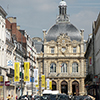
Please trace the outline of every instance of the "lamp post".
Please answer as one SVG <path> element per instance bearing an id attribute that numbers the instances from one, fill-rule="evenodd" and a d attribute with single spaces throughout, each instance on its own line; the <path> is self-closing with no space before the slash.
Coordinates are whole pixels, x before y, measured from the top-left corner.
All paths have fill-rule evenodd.
<path id="1" fill-rule="evenodd" d="M 32 77 L 32 95 L 33 93 L 33 75 L 34 69 L 33 71 L 33 66 L 31 65 Z"/>
<path id="2" fill-rule="evenodd" d="M 23 69 L 22 71 L 23 63 L 21 61 L 21 99 L 23 94 L 22 83 L 22 73 Z"/>

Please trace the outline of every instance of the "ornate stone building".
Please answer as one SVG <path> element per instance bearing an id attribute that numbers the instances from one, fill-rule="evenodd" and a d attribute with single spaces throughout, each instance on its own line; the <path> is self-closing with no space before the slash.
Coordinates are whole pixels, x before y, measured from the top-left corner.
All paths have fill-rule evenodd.
<path id="1" fill-rule="evenodd" d="M 33 38 L 34 43 L 35 41 L 35 46 L 38 52 L 38 59 L 39 67 L 43 75 L 44 73 L 47 80 L 48 77 L 51 81 L 52 79 L 52 90 L 58 90 L 62 93 L 70 94 L 75 95 L 84 95 L 85 91 L 84 87 L 85 71 L 86 69 L 84 55 L 84 43 L 83 38 L 84 30 L 79 31 L 74 25 L 70 23 L 66 10 L 67 6 L 65 1 L 61 1 L 59 5 L 59 16 L 57 17 L 56 24 L 54 24 L 46 33 L 45 29 L 43 32 L 44 34 L 44 41 L 39 41 L 42 39 L 38 38 Z"/>

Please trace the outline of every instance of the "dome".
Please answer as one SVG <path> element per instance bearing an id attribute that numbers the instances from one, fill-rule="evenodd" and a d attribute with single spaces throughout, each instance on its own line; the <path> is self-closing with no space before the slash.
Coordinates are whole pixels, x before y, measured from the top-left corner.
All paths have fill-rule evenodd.
<path id="1" fill-rule="evenodd" d="M 64 33 L 65 35 L 65 33 L 69 36 L 71 40 L 74 40 L 81 41 L 81 36 L 79 31 L 73 24 L 69 23 L 57 23 L 53 25 L 48 31 L 46 36 L 45 37 L 47 41 L 51 41 L 52 40 L 56 41 L 58 36 L 62 33 Z"/>
<path id="2" fill-rule="evenodd" d="M 66 2 L 65 1 L 61 1 L 59 4 L 59 6 L 66 6 Z"/>

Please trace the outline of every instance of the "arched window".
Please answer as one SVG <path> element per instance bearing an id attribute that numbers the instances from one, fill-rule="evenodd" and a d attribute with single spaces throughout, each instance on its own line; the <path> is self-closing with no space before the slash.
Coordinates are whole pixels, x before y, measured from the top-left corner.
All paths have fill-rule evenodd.
<path id="1" fill-rule="evenodd" d="M 72 72 L 78 72 L 78 65 L 75 61 L 72 65 Z"/>
<path id="2" fill-rule="evenodd" d="M 67 64 L 66 63 L 62 63 L 61 66 L 61 72 L 67 72 Z"/>
<path id="3" fill-rule="evenodd" d="M 56 64 L 55 63 L 51 63 L 50 66 L 50 72 L 56 72 Z"/>

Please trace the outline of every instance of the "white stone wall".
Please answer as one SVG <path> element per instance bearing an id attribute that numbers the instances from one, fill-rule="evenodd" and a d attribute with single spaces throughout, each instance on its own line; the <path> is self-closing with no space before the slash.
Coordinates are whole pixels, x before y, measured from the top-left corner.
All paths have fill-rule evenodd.
<path id="1" fill-rule="evenodd" d="M 2 67 L 6 67 L 6 49 L 7 47 L 5 43 L 6 42 L 6 38 L 5 25 L 5 20 L 0 14 L 0 66 Z M 4 83 L 7 79 L 5 70 L 2 70 L 1 73 L 1 75 L 5 76 L 4 77 Z M 6 94 L 5 96 L 6 91 L 6 87 L 4 85 L 4 99 L 6 98 Z"/>
<path id="2" fill-rule="evenodd" d="M 100 77 L 100 24 L 99 27 L 95 37 L 95 62 L 96 66 L 95 67 L 95 71 L 96 75 L 99 75 Z"/>
<path id="3" fill-rule="evenodd" d="M 79 93 L 80 95 L 84 95 L 85 91 L 84 86 L 84 79 L 86 70 L 85 65 L 86 65 L 84 59 L 84 43 L 82 38 L 81 42 L 74 40 L 72 41 L 67 38 L 67 36 L 63 37 L 62 37 L 57 40 L 57 42 L 52 40 L 50 42 L 46 42 L 45 40 L 44 45 L 44 57 L 48 58 L 49 59 L 44 59 L 44 65 L 42 64 L 41 67 L 42 68 L 44 67 L 45 68 L 41 70 L 43 71 L 44 69 L 44 74 L 46 75 L 46 77 L 50 78 L 50 79 L 55 81 L 57 85 L 57 89 L 61 92 L 61 83 L 64 79 L 68 84 L 68 90 L 69 92 L 67 93 L 72 93 L 72 83 L 70 83 L 69 82 L 70 79 L 70 82 L 72 82 L 76 80 L 79 84 L 80 88 L 79 86 Z M 61 63 L 63 62 L 67 64 L 67 72 L 65 73 L 61 73 Z M 72 72 L 72 66 L 73 62 L 77 62 L 78 64 L 78 72 Z M 50 73 L 50 65 L 52 62 L 56 64 L 56 72 Z M 73 53 L 73 47 L 76 47 L 76 53 Z M 62 52 L 62 47 L 65 47 L 66 48 L 65 52 Z M 51 48 L 54 48 L 54 53 L 51 53 Z M 62 43 L 62 40 L 65 40 L 65 43 Z M 59 74 L 59 76 L 56 75 Z"/>

